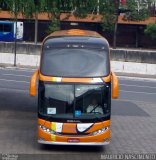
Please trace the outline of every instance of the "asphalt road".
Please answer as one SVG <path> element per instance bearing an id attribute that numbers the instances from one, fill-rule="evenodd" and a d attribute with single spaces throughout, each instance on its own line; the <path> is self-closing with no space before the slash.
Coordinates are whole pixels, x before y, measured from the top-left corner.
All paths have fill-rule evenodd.
<path id="1" fill-rule="evenodd" d="M 109 153 L 113 154 L 124 153 L 156 153 L 156 80 L 137 78 L 139 79 L 134 78 L 122 77 L 119 78 L 120 86 L 120 99 L 112 101 L 112 139 L 110 145 L 102 147 L 93 147 L 71 146 L 53 146 L 41 145 L 37 143 L 37 98 L 29 97 L 29 83 L 30 77 L 33 71 L 31 70 L 7 69 L 0 69 L 0 153 L 5 154 L 19 154 L 19 159 L 63 159 L 100 159 L 103 154 Z"/>

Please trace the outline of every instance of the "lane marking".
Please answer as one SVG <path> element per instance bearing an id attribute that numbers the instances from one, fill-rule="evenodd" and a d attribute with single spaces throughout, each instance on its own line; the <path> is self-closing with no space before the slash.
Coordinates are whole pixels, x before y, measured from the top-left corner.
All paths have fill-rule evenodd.
<path id="1" fill-rule="evenodd" d="M 25 75 L 21 75 L 9 74 L 0 74 L 0 75 L 9 76 L 21 77 L 25 77 L 30 78 L 31 76 L 32 75 L 29 76 Z"/>
<path id="2" fill-rule="evenodd" d="M 156 82 L 156 78 L 150 78 L 136 77 L 130 77 L 126 76 L 128 77 L 124 76 L 117 76 L 119 79 L 124 80 L 136 81 L 139 82 L 137 81 L 150 82 L 148 81 L 152 82 L 150 81 L 155 82 Z"/>
<path id="3" fill-rule="evenodd" d="M 21 91 L 29 93 L 29 89 L 22 89 L 12 88 L 0 87 L 0 89 L 10 90 Z"/>
<path id="4" fill-rule="evenodd" d="M 145 94 L 153 95 L 151 94 L 156 95 L 156 93 L 144 92 L 140 92 L 130 91 L 124 90 L 120 90 L 121 92 L 132 93 Z"/>
<path id="5" fill-rule="evenodd" d="M 133 87 L 146 88 L 152 88 L 153 89 L 154 88 L 155 90 L 156 87 L 148 86 L 139 85 L 135 85 L 123 84 L 121 84 L 123 83 L 119 84 L 119 86 L 124 86 Z"/>
<path id="6" fill-rule="evenodd" d="M 140 101 L 134 100 L 124 99 L 120 98 L 122 99 L 118 98 L 120 99 L 112 100 L 113 102 L 117 101 L 124 102 L 141 102 L 150 104 L 154 104 L 155 106 L 155 103 L 150 101 L 146 102 L 148 101 L 144 101 L 138 100 Z"/>
<path id="7" fill-rule="evenodd" d="M 24 68 L 26 69 L 18 68 L 0 68 L 0 70 L 9 71 L 17 71 L 22 72 L 20 71 L 27 72 L 32 72 L 32 73 L 37 69 L 32 69 Z"/>
<path id="8" fill-rule="evenodd" d="M 12 80 L 0 79 L 0 81 L 6 81 L 11 82 L 24 83 L 31 83 L 27 81 L 22 81 Z"/>

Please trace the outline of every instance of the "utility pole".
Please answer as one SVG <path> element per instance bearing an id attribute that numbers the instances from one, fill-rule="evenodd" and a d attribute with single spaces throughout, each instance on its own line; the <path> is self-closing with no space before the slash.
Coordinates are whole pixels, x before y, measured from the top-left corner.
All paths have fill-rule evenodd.
<path id="1" fill-rule="evenodd" d="M 114 32 L 113 43 L 113 48 L 116 49 L 117 36 L 118 22 L 119 12 L 119 8 L 120 0 L 114 0 L 115 6 L 115 13 L 116 17 L 115 22 Z"/>
<path id="2" fill-rule="evenodd" d="M 15 32 L 14 35 L 15 33 L 14 40 L 14 66 L 16 66 L 16 61 L 17 47 L 17 4 L 16 0 L 14 1 L 15 3 L 14 2 L 15 8 L 14 12 L 15 18 Z"/>
<path id="3" fill-rule="evenodd" d="M 36 45 L 38 41 L 38 13 L 39 12 L 35 11 L 35 40 L 34 41 Z M 36 9 L 35 8 L 35 10 L 36 10 Z"/>
<path id="4" fill-rule="evenodd" d="M 38 41 L 38 12 L 39 0 L 34 0 L 35 8 L 35 36 L 34 41 L 36 45 Z"/>

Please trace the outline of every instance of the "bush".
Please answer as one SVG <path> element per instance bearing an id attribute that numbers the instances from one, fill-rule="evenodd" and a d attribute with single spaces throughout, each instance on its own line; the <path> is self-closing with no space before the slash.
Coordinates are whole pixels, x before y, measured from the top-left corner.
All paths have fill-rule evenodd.
<path id="1" fill-rule="evenodd" d="M 147 25 L 147 26 L 144 32 L 145 32 L 146 35 L 151 37 L 153 40 L 156 39 L 156 23 L 151 24 Z"/>

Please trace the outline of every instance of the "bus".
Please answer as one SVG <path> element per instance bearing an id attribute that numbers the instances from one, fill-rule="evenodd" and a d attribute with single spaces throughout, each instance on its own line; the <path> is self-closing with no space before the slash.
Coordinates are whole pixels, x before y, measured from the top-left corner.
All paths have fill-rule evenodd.
<path id="1" fill-rule="evenodd" d="M 110 61 L 110 52 L 109 45 L 106 39 L 99 34 L 93 31 L 72 29 L 68 30 L 57 31 L 45 38 L 42 45 L 41 53 L 40 68 L 33 73 L 30 82 L 30 95 L 34 96 L 38 95 L 38 142 L 42 144 L 72 145 L 97 145 L 97 146 L 109 144 L 111 136 L 110 134 L 111 114 L 111 97 L 115 99 L 118 98 L 119 90 L 118 78 L 112 70 L 111 72 Z"/>
<path id="2" fill-rule="evenodd" d="M 5 41 L 10 42 L 15 40 L 16 37 L 16 40 L 21 41 L 23 40 L 23 22 L 18 21 L 17 24 L 17 32 L 16 29 L 16 22 L 10 21 L 0 21 L 0 41 Z"/>

